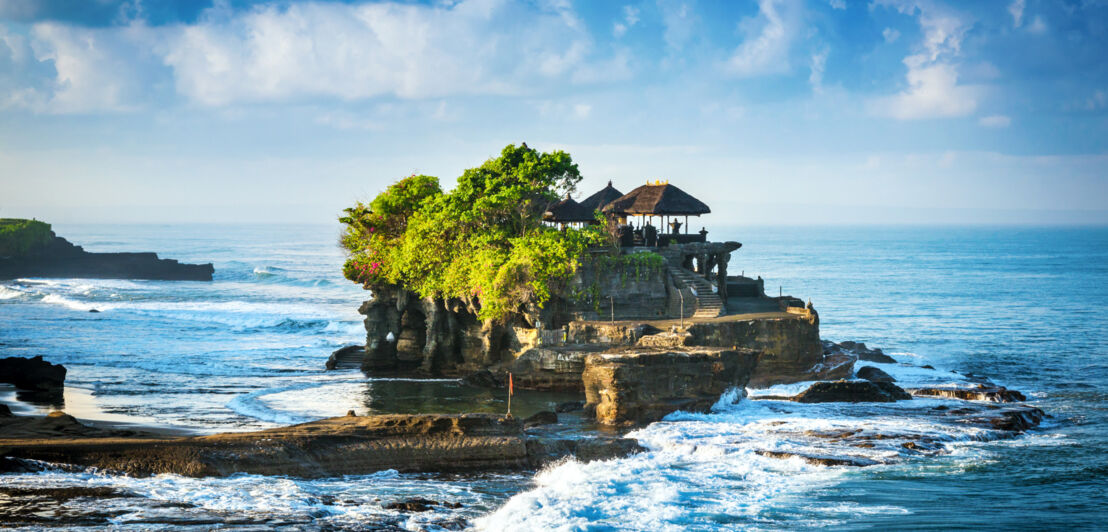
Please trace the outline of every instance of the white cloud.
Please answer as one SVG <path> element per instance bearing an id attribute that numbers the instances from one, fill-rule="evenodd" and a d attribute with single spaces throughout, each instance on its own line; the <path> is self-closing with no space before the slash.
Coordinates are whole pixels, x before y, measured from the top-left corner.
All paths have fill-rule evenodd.
<path id="1" fill-rule="evenodd" d="M 845 0 L 828 0 L 829 4 L 832 9 L 841 10 L 846 10 L 847 5 Z"/>
<path id="2" fill-rule="evenodd" d="M 533 22 L 526 27 L 505 23 L 518 15 L 519 6 L 492 1 L 472 0 L 447 8 L 392 4 L 345 5 L 339 4 L 295 4 L 285 9 L 273 7 L 260 8 L 229 19 L 212 19 L 184 28 L 170 46 L 165 62 L 174 68 L 178 91 L 196 102 L 215 105 L 236 101 L 277 100 L 305 96 L 329 96 L 349 100 L 391 94 L 403 98 L 427 98 L 459 93 L 498 94 L 521 92 L 525 86 L 541 79 L 563 77 L 582 64 L 592 45 L 575 18 L 561 4 L 552 5 L 553 12 L 526 13 Z"/>
<path id="3" fill-rule="evenodd" d="M 1018 28 L 1021 26 L 1025 4 L 1025 0 L 1013 0 L 1008 7 L 1008 11 L 1012 17 L 1013 21 L 1013 27 Z"/>
<path id="4" fill-rule="evenodd" d="M 900 93 L 876 100 L 871 107 L 878 114 L 902 120 L 963 116 L 972 113 L 976 108 L 976 89 L 957 85 L 957 68 L 948 64 L 935 64 L 923 65 L 917 63 L 918 56 L 911 56 L 904 61 L 909 67 L 907 78 L 908 88 Z"/>
<path id="5" fill-rule="evenodd" d="M 794 10 L 782 9 L 782 0 L 759 0 L 759 14 L 741 22 L 740 27 L 747 37 L 736 49 L 726 63 L 726 68 L 730 73 L 740 77 L 748 77 L 789 72 L 789 49 L 798 29 L 798 17 Z"/>
<path id="6" fill-rule="evenodd" d="M 1011 118 L 1004 115 L 991 115 L 979 119 L 979 124 L 986 127 L 1001 128 L 1009 126 L 1011 123 Z"/>
<path id="7" fill-rule="evenodd" d="M 825 48 L 811 55 L 809 82 L 814 92 L 822 92 L 822 85 L 823 75 L 825 70 L 827 57 L 829 53 L 829 49 Z"/>
<path id="8" fill-rule="evenodd" d="M 907 88 L 894 95 L 871 101 L 871 109 L 878 114 L 902 120 L 965 116 L 976 110 L 979 88 L 958 84 L 958 65 L 952 60 L 960 54 L 961 43 L 971 24 L 956 13 L 928 2 L 908 0 L 878 0 L 877 4 L 890 6 L 903 13 L 917 16 L 924 37 L 914 52 L 902 61 L 908 67 L 906 76 Z"/>
<path id="9" fill-rule="evenodd" d="M 100 111 L 125 111 L 135 109 L 147 95 L 142 68 L 150 66 L 152 59 L 151 50 L 156 43 L 150 28 L 138 23 L 119 28 L 81 28 L 49 23 L 40 23 L 32 27 L 32 47 L 36 61 L 51 61 L 56 72 L 51 92 L 34 91 L 34 96 L 26 92 L 22 105 L 41 112 L 60 113 L 80 113 Z"/>
<path id="10" fill-rule="evenodd" d="M 657 4 L 662 16 L 662 20 L 664 28 L 663 38 L 670 49 L 680 51 L 691 40 L 697 23 L 697 19 L 689 2 L 678 0 L 658 0 Z"/>
<path id="11" fill-rule="evenodd" d="M 1041 16 L 1036 15 L 1033 19 L 1030 25 L 1028 25 L 1027 30 L 1032 33 L 1038 35 L 1044 34 L 1049 30 L 1045 22 Z"/>
<path id="12" fill-rule="evenodd" d="M 900 36 L 900 32 L 893 28 L 888 27 L 883 30 L 882 35 L 886 43 L 892 43 L 896 41 Z"/>
<path id="13" fill-rule="evenodd" d="M 501 0 L 468 0 L 431 6 L 388 3 L 353 5 L 326 2 L 260 6 L 237 12 L 218 2 L 193 24 L 149 26 L 138 20 L 123 26 L 91 28 L 44 22 L 33 26 L 31 45 L 35 59 L 57 70 L 49 87 L 10 87 L 0 105 L 18 105 L 48 112 L 126 111 L 142 105 L 154 86 L 171 86 L 186 99 L 206 106 L 332 97 L 349 101 L 390 95 L 406 99 L 424 99 L 463 94 L 523 94 L 561 82 L 603 82 L 629 75 L 626 49 L 609 58 L 594 56 L 591 36 L 566 0 L 552 0 L 535 4 L 518 4 Z M 18 37 L 0 32 L 0 56 L 9 48 L 12 59 L 19 59 Z M 638 12 L 632 8 L 624 11 L 627 23 L 638 23 Z M 609 70 L 609 75 L 599 75 L 600 66 Z"/>
<path id="14" fill-rule="evenodd" d="M 588 104 L 575 104 L 573 107 L 573 116 L 578 119 L 585 119 L 589 117 L 591 113 L 592 106 Z"/>
<path id="15" fill-rule="evenodd" d="M 613 35 L 618 38 L 623 36 L 627 31 L 638 23 L 639 19 L 639 9 L 633 6 L 628 5 L 623 8 L 624 15 L 622 20 L 616 22 L 613 27 Z"/>

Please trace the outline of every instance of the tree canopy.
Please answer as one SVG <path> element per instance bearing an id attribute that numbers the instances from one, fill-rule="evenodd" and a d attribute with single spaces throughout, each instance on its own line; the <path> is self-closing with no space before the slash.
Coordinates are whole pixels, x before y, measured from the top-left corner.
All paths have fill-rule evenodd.
<path id="1" fill-rule="evenodd" d="M 610 243 L 608 235 L 599 227 L 556 229 L 542 225 L 542 215 L 549 203 L 574 190 L 581 177 L 569 154 L 559 151 L 543 153 L 524 145 L 504 147 L 500 155 L 464 172 L 451 192 L 443 192 L 436 177 L 415 174 L 397 181 L 367 205 L 360 203 L 346 210 L 340 220 L 346 227 L 342 242 L 349 255 L 343 271 L 347 278 L 368 288 L 382 284 L 396 284 L 425 297 L 458 298 L 473 306 L 481 319 L 503 320 L 530 303 L 541 307 L 549 300 L 557 286 L 575 273 L 579 258 L 589 245 Z"/>

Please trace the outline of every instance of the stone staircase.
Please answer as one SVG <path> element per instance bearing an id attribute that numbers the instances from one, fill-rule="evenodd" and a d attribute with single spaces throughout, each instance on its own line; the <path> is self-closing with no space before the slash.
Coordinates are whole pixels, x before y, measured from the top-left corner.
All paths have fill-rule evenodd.
<path id="1" fill-rule="evenodd" d="M 691 288 L 696 294 L 696 310 L 691 318 L 714 318 L 724 314 L 723 300 L 713 291 L 713 285 L 701 276 L 684 268 L 672 266 L 668 268 L 679 288 Z"/>

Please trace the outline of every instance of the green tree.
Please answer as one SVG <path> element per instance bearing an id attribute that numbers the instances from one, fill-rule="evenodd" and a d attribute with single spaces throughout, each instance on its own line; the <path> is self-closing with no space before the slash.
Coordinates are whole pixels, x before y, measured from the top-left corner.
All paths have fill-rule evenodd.
<path id="1" fill-rule="evenodd" d="M 587 247 L 609 241 L 600 228 L 556 230 L 542 225 L 542 215 L 549 203 L 574 190 L 581 177 L 569 154 L 559 151 L 543 153 L 524 145 L 504 147 L 500 155 L 464 172 L 451 192 L 443 194 L 436 179 L 428 176 L 410 176 L 391 186 L 367 206 L 359 203 L 339 219 L 346 227 L 342 242 L 351 256 L 344 268 L 347 277 L 370 288 L 376 283 L 398 284 L 425 297 L 458 298 L 479 309 L 481 319 L 504 320 L 528 305 L 543 306 L 560 284 L 575 272 L 579 257 Z"/>

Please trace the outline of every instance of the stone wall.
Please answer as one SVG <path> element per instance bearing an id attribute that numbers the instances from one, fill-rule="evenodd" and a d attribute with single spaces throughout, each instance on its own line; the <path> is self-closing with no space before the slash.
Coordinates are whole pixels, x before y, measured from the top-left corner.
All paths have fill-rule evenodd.
<path id="1" fill-rule="evenodd" d="M 665 267 L 646 267 L 617 262 L 599 264 L 586 259 L 582 261 L 574 277 L 562 291 L 561 295 L 548 304 L 553 316 L 553 327 L 559 327 L 570 322 L 580 320 L 640 320 L 663 319 L 669 317 L 670 298 L 676 298 L 674 285 Z"/>

